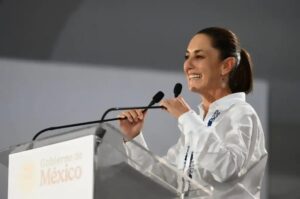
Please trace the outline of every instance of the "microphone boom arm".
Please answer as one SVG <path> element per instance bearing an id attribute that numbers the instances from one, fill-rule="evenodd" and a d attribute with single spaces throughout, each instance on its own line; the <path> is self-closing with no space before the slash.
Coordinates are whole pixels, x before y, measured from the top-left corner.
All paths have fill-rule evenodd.
<path id="1" fill-rule="evenodd" d="M 32 140 L 33 141 L 35 141 L 38 136 L 47 131 L 60 129 L 64 128 L 68 128 L 73 127 L 87 125 L 91 124 L 102 123 L 111 121 L 127 119 L 125 118 L 118 118 L 104 119 L 107 114 L 111 111 L 127 110 L 134 109 L 146 109 L 144 108 L 151 109 L 162 109 L 165 107 L 161 106 L 151 106 L 153 107 L 145 106 L 142 106 L 138 107 L 121 107 L 111 108 L 106 111 L 105 112 L 102 116 L 101 120 L 87 121 L 89 122 L 76 123 L 65 125 L 49 127 L 40 131 L 37 133 L 35 135 Z"/>

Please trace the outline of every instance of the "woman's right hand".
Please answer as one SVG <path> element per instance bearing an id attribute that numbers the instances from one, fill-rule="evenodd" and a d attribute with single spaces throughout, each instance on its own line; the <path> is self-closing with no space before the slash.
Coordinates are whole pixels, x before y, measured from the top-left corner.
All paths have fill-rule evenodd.
<path id="1" fill-rule="evenodd" d="M 144 123 L 144 119 L 146 112 L 144 112 L 144 114 L 142 109 L 138 109 L 134 110 L 131 110 L 123 112 L 118 116 L 121 118 L 125 118 L 127 119 L 120 120 L 120 127 L 124 135 L 126 140 L 131 140 L 137 136 L 140 133 Z"/>

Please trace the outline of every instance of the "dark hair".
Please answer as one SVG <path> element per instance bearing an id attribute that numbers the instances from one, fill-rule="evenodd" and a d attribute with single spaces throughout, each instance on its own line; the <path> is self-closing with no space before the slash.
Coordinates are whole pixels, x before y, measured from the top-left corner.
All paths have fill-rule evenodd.
<path id="1" fill-rule="evenodd" d="M 239 41 L 236 35 L 231 31 L 224 28 L 214 27 L 209 27 L 211 28 L 206 28 L 196 33 L 199 34 L 204 34 L 210 37 L 212 42 L 212 46 L 220 51 L 220 58 L 223 60 L 229 57 L 235 57 L 237 61 L 236 65 L 231 71 L 229 75 L 229 87 L 232 93 L 240 92 L 244 92 L 248 94 L 252 89 L 253 82 L 252 71 L 252 63 L 251 58 L 249 54 L 245 49 L 241 49 Z"/>

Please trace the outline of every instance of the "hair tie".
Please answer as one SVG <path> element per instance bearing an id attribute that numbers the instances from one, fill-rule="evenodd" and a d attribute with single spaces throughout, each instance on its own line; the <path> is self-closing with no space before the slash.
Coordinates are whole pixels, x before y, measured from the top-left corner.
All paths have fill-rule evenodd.
<path id="1" fill-rule="evenodd" d="M 236 62 L 236 67 L 238 67 L 239 63 L 240 65 L 241 55 L 239 51 L 237 54 L 236 52 L 236 58 L 237 64 Z"/>

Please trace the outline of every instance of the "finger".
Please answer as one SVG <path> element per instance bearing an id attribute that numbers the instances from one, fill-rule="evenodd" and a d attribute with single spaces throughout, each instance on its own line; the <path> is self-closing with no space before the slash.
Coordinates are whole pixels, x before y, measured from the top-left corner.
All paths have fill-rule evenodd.
<path id="1" fill-rule="evenodd" d="M 128 111 L 126 112 L 121 113 L 126 117 L 129 122 L 131 123 L 135 120 L 132 118 L 132 116 Z"/>
<path id="2" fill-rule="evenodd" d="M 136 110 L 130 110 L 129 113 L 134 121 L 137 122 L 138 122 L 138 112 L 137 114 Z"/>
<path id="3" fill-rule="evenodd" d="M 175 99 L 179 98 L 183 95 L 179 94 L 181 95 L 178 95 Z"/>
<path id="4" fill-rule="evenodd" d="M 161 106 L 162 106 L 166 107 L 165 102 L 165 100 L 160 100 L 162 101 L 158 104 Z"/>
<path id="5" fill-rule="evenodd" d="M 165 99 L 161 101 L 160 104 L 162 106 L 166 108 L 163 110 L 168 110 L 169 108 L 169 104 L 168 100 Z"/>
<path id="6" fill-rule="evenodd" d="M 141 121 L 144 117 L 144 114 L 146 114 L 146 112 L 143 113 L 143 110 L 139 109 L 136 111 L 136 112 L 138 116 L 138 117 Z"/>
<path id="7" fill-rule="evenodd" d="M 180 96 L 178 99 L 180 103 L 189 109 L 190 109 L 190 107 L 186 101 L 185 101 L 183 97 Z"/>
<path id="8" fill-rule="evenodd" d="M 120 117 L 119 121 L 119 125 L 121 126 L 128 125 L 126 124 L 130 123 L 127 118 L 123 113 L 119 114 L 118 117 L 119 119 Z"/>
<path id="9" fill-rule="evenodd" d="M 177 99 L 182 102 L 184 102 L 185 101 L 183 97 L 182 96 L 178 96 Z"/>
<path id="10" fill-rule="evenodd" d="M 118 115 L 117 118 L 126 118 L 126 116 L 121 113 L 121 114 Z"/>

